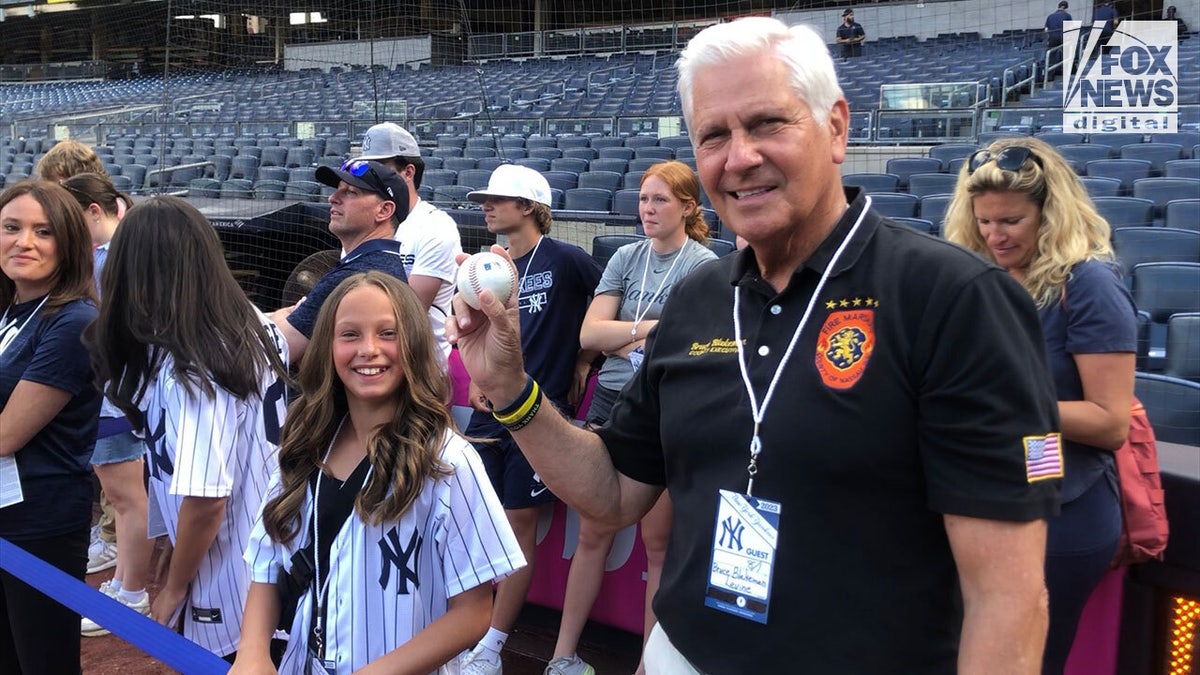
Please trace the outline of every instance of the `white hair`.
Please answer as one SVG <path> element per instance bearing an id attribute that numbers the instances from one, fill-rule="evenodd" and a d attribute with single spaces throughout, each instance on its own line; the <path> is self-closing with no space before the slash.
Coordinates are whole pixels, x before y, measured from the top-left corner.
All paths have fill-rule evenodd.
<path id="1" fill-rule="evenodd" d="M 786 65 L 790 73 L 789 79 L 793 92 L 809 107 L 815 121 L 824 124 L 836 102 L 843 97 L 831 56 L 823 39 L 808 25 L 788 26 L 778 19 L 762 17 L 747 17 L 730 22 L 713 25 L 700 32 L 691 39 L 678 60 L 678 89 L 686 122 L 690 128 L 692 120 L 692 90 L 697 71 L 709 66 L 746 56 L 761 55 L 774 55 Z"/>

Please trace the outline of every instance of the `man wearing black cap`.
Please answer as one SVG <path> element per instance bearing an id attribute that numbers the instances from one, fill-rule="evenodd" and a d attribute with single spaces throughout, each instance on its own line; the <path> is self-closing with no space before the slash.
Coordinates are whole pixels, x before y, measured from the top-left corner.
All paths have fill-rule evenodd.
<path id="1" fill-rule="evenodd" d="M 393 239 L 396 227 L 408 214 L 408 189 L 401 176 L 387 166 L 376 161 L 354 160 L 346 163 L 340 170 L 320 166 L 316 172 L 316 180 L 336 189 L 328 199 L 331 206 L 329 229 L 339 240 L 346 253 L 335 267 L 321 279 L 300 303 L 274 312 L 271 317 L 280 329 L 289 345 L 289 353 L 294 364 L 300 360 L 311 336 L 316 317 L 325 299 L 341 280 L 355 273 L 377 269 L 407 282 L 399 243 Z"/>
<path id="2" fill-rule="evenodd" d="M 861 24 L 854 21 L 854 13 L 852 9 L 845 9 L 842 15 L 843 23 L 837 28 L 836 37 L 836 42 L 841 45 L 841 55 L 842 59 L 862 56 L 862 43 L 865 39 L 865 32 Z"/>
<path id="3" fill-rule="evenodd" d="M 1062 62 L 1063 26 L 1065 21 L 1072 21 L 1072 16 L 1066 11 L 1069 3 L 1065 0 L 1061 0 L 1057 6 L 1057 10 L 1045 19 L 1045 31 L 1048 36 L 1048 63 L 1051 68 L 1058 66 Z"/>

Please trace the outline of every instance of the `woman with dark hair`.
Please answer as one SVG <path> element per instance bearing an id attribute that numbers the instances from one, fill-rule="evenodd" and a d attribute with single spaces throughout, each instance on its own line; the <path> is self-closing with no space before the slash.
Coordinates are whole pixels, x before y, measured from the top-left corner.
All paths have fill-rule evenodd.
<path id="1" fill-rule="evenodd" d="M 88 464 L 96 432 L 100 401 L 81 336 L 96 315 L 90 239 L 82 211 L 64 187 L 45 181 L 23 181 L 0 193 L 0 401 L 0 472 L 17 471 L 21 495 L 15 500 L 0 500 L 0 536 L 81 581 L 85 575 L 93 492 Z M 78 673 L 80 652 L 79 615 L 5 572 L 0 572 L 0 673 Z"/>
<path id="2" fill-rule="evenodd" d="M 1120 538 L 1121 520 L 1114 454 L 1124 443 L 1129 429 L 1135 377 L 1136 307 L 1120 278 L 1110 241 L 1109 224 L 1099 215 L 1070 165 L 1051 146 L 1035 138 L 1003 139 L 973 154 L 963 166 L 946 219 L 946 237 L 1003 267 L 1026 288 L 1038 306 L 1049 362 L 1056 385 L 1063 443 L 1057 474 L 1063 478 L 1061 514 L 1048 520 L 1046 568 L 1050 620 L 1042 672 L 1046 675 L 1058 675 L 1063 671 L 1086 600 L 1107 571 Z"/>
<path id="3" fill-rule="evenodd" d="M 619 248 L 606 267 L 581 328 L 581 345 L 586 349 L 603 351 L 608 356 L 598 376 L 597 386 L 586 418 L 593 427 L 605 423 L 619 392 L 640 365 L 646 337 L 655 325 L 672 287 L 697 266 L 717 257 L 706 247 L 708 228 L 701 210 L 699 181 L 691 168 L 679 161 L 653 164 L 642 176 L 639 198 L 639 216 L 648 239 Z M 578 641 L 601 585 L 606 559 L 616 533 L 582 518 L 578 542 L 568 578 L 559 633 L 552 661 L 546 670 L 547 675 L 589 675 L 595 671 L 576 655 Z M 656 622 L 650 602 L 658 587 L 670 529 L 671 503 L 665 491 L 653 508 L 641 519 L 641 532 L 647 555 L 647 587 L 645 599 L 645 636 Z"/>
<path id="4" fill-rule="evenodd" d="M 245 613 L 242 648 L 231 673 L 271 673 L 269 644 L 282 612 L 275 585 L 280 575 L 298 578 L 298 554 L 311 564 L 311 578 L 298 581 L 303 589 L 289 627 L 290 639 L 279 670 L 288 673 L 303 672 L 315 660 L 327 673 L 437 673 L 486 632 L 491 614 L 493 582 L 526 564 L 477 452 L 456 432 L 446 404 L 449 385 L 425 310 L 412 289 L 391 275 L 373 271 L 349 276 L 336 287 L 321 307 L 299 375 L 301 394 L 291 406 L 284 428 L 277 475 L 246 554 L 253 576 Z M 341 494 L 349 494 L 342 519 L 332 514 Z"/>
<path id="5" fill-rule="evenodd" d="M 276 460 L 280 425 L 284 412 L 286 344 L 271 322 L 248 301 L 226 265 L 217 235 L 203 215 L 186 201 L 172 197 L 154 197 L 131 209 L 114 235 L 102 276 L 103 299 L 92 341 L 98 381 L 105 383 L 105 393 L 144 437 L 151 489 L 160 505 L 174 551 L 164 584 L 149 609 L 152 619 L 173 627 L 182 613 L 184 635 L 214 653 L 230 659 L 237 650 L 243 600 L 249 584 L 248 569 L 241 558 Z"/>
<path id="6" fill-rule="evenodd" d="M 145 588 L 145 580 L 153 550 L 153 541 L 146 537 L 148 502 L 143 479 L 143 443 L 135 434 L 124 413 L 106 398 L 102 404 L 97 438 L 91 464 L 115 513 L 116 539 L 116 569 L 112 579 L 101 584 L 100 591 L 142 614 L 149 613 L 149 598 Z M 91 235 L 97 291 L 101 291 L 100 277 L 112 237 L 132 200 L 118 191 L 106 175 L 84 172 L 61 182 L 83 208 Z M 81 634 L 90 637 L 106 635 L 109 631 L 85 617 L 81 623 Z"/>

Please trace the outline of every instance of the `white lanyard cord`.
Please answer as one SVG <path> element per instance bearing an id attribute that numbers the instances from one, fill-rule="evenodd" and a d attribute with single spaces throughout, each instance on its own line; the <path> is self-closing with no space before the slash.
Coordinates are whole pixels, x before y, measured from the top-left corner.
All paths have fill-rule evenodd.
<path id="1" fill-rule="evenodd" d="M 667 280 L 669 279 L 676 265 L 683 256 L 685 249 L 690 241 L 689 237 L 676 252 L 675 257 L 666 273 L 661 280 L 654 294 L 647 303 L 646 309 L 642 311 L 642 300 L 644 296 L 647 272 L 654 254 L 652 243 L 647 249 L 647 254 L 642 276 L 631 332 L 631 338 L 636 339 L 636 335 L 639 324 L 649 312 Z"/>
<path id="2" fill-rule="evenodd" d="M 735 338 L 741 375 L 749 397 L 754 425 L 750 446 L 750 461 L 747 467 L 749 478 L 746 495 L 752 496 L 754 479 L 757 472 L 757 459 L 762 450 L 762 445 L 759 430 L 782 373 L 791 356 L 800 336 L 825 285 L 842 254 L 854 237 L 871 205 L 869 195 L 857 220 L 842 240 L 823 272 L 781 360 L 777 366 L 767 391 L 760 406 L 757 399 L 747 368 L 739 314 L 740 302 L 740 286 L 735 287 L 733 310 L 733 319 Z"/>
<path id="3" fill-rule="evenodd" d="M 519 297 L 521 284 L 528 275 L 537 252 L 541 244 L 545 237 L 545 235 L 541 235 L 531 253 L 524 272 L 518 281 L 518 287 L 517 292 Z"/>
<path id="4" fill-rule="evenodd" d="M 24 320 L 18 328 L 16 317 L 11 321 L 7 321 L 8 313 L 7 309 L 0 318 L 0 335 L 0 354 L 4 353 L 10 345 L 24 329 L 32 318 L 37 315 L 48 299 L 48 294 L 42 298 L 37 306 Z"/>
<path id="5" fill-rule="evenodd" d="M 331 574 L 322 579 L 321 575 L 319 531 L 318 521 L 320 500 L 320 488 L 322 481 L 322 477 L 319 472 L 314 489 L 312 517 L 313 533 L 313 551 L 314 577 L 317 582 L 316 593 L 313 603 L 316 609 L 314 616 L 315 627 L 313 632 L 317 635 L 319 641 L 318 658 L 324 658 L 324 620 L 325 600 Z M 345 422 L 344 416 L 331 440 L 324 457 L 321 463 L 326 463 L 328 458 Z"/>

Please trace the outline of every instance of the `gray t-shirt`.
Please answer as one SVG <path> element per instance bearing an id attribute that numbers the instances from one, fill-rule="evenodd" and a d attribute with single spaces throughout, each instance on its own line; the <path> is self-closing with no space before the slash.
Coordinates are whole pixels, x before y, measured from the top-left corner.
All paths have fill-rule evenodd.
<path id="1" fill-rule="evenodd" d="M 616 319 L 620 321 L 657 320 L 673 285 L 703 262 L 716 259 L 716 255 L 704 245 L 689 238 L 679 250 L 663 255 L 653 252 L 651 238 L 620 247 L 609 261 L 595 292 L 596 297 L 603 294 L 620 296 L 620 302 Z M 609 389 L 620 390 L 635 372 L 629 359 L 609 356 L 598 376 L 598 384 Z"/>

